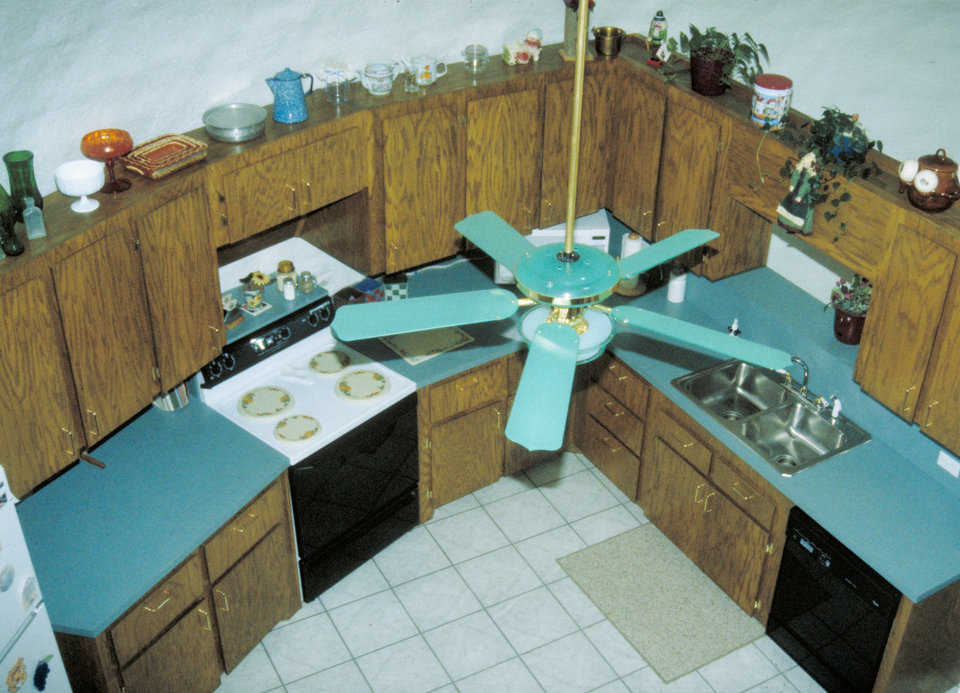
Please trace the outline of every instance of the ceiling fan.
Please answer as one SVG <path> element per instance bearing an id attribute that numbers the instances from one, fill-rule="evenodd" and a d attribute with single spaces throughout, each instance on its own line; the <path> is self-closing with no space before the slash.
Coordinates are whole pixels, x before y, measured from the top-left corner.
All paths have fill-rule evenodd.
<path id="1" fill-rule="evenodd" d="M 602 250 L 573 243 L 588 5 L 581 1 L 579 8 L 565 242 L 536 247 L 491 210 L 470 215 L 455 224 L 456 230 L 485 253 L 512 271 L 522 298 L 507 290 L 498 288 L 384 302 L 346 305 L 336 311 L 332 327 L 338 338 L 347 341 L 505 319 L 514 315 L 520 308 L 529 308 L 520 319 L 520 330 L 529 350 L 505 431 L 507 438 L 531 450 L 557 450 L 562 444 L 576 365 L 597 358 L 614 335 L 617 325 L 669 338 L 673 341 L 775 370 L 787 368 L 791 361 L 789 353 L 687 322 L 628 305 L 609 307 L 602 304 L 621 279 L 629 279 L 712 240 L 720 235 L 708 229 L 687 229 L 617 261 Z"/>

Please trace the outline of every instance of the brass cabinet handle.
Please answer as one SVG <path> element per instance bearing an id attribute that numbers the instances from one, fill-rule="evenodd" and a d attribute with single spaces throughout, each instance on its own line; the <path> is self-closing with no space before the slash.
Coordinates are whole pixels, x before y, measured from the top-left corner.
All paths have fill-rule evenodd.
<path id="1" fill-rule="evenodd" d="M 610 401 L 605 401 L 604 406 L 614 417 L 618 417 L 623 414 L 623 410 L 618 407 L 614 402 Z"/>
<path id="2" fill-rule="evenodd" d="M 739 486 L 740 481 L 735 481 L 731 489 L 739 496 L 741 500 L 746 501 L 751 500 L 754 496 L 754 494 L 748 494 L 743 491 Z"/>
<path id="3" fill-rule="evenodd" d="M 92 416 L 93 422 L 96 426 L 95 430 L 91 430 L 91 434 L 96 437 L 98 437 L 101 435 L 98 417 L 96 412 L 92 410 L 88 409 L 87 412 Z"/>
<path id="4" fill-rule="evenodd" d="M 156 613 L 163 609 L 170 601 L 172 597 L 172 595 L 169 589 L 163 589 L 163 599 L 154 606 L 143 605 L 144 610 L 150 613 Z"/>
<path id="5" fill-rule="evenodd" d="M 247 514 L 247 522 L 242 524 L 238 522 L 231 525 L 231 530 L 239 534 L 243 534 L 253 526 L 257 521 L 259 519 L 257 514 L 252 512 Z"/>
<path id="6" fill-rule="evenodd" d="M 617 363 L 611 363 L 608 367 L 611 373 L 615 374 L 617 381 L 624 381 L 629 377 L 626 375 L 617 375 Z"/>
<path id="7" fill-rule="evenodd" d="M 936 399 L 928 405 L 927 409 L 927 413 L 926 420 L 924 424 L 923 423 L 924 427 L 929 427 L 932 423 L 932 418 L 931 416 L 933 407 L 937 406 L 939 403 Z"/>
<path id="8" fill-rule="evenodd" d="M 695 489 L 694 498 L 694 503 L 699 503 L 703 501 L 704 497 L 702 493 L 704 489 L 710 486 L 705 482 L 704 482 L 697 485 Z"/>
<path id="9" fill-rule="evenodd" d="M 479 384 L 479 379 L 477 376 L 473 376 L 470 381 L 466 386 L 461 380 L 457 385 L 457 390 L 460 392 L 464 392 L 468 386 L 472 387 L 473 386 Z"/>
<path id="10" fill-rule="evenodd" d="M 212 325 L 208 325 L 209 328 L 212 332 L 216 334 L 220 332 L 220 329 L 217 327 Z"/>
<path id="11" fill-rule="evenodd" d="M 288 184 L 287 187 L 291 193 L 291 198 L 292 202 L 290 207 L 291 211 L 298 211 L 298 204 L 297 189 L 293 186 Z"/>
<path id="12" fill-rule="evenodd" d="M 605 436 L 601 436 L 600 440 L 606 445 L 610 453 L 616 453 L 621 449 L 620 446 L 613 442 L 609 437 Z"/>
<path id="13" fill-rule="evenodd" d="M 224 226 L 228 226 L 228 218 L 226 214 L 221 214 L 220 217 L 221 225 Z"/>
<path id="14" fill-rule="evenodd" d="M 910 393 L 916 389 L 916 385 L 912 385 L 905 390 L 902 411 L 905 412 L 909 411 L 912 407 L 907 403 L 910 397 Z"/>
<path id="15" fill-rule="evenodd" d="M 703 512 L 708 513 L 712 512 L 714 508 L 710 507 L 710 499 L 717 495 L 715 491 L 711 491 L 703 498 L 704 508 Z"/>
<path id="16" fill-rule="evenodd" d="M 216 588 L 214 592 L 221 596 L 223 601 L 223 605 L 220 611 L 226 612 L 230 612 L 228 597 L 226 593 L 220 588 Z"/>
<path id="17" fill-rule="evenodd" d="M 63 451 L 72 456 L 76 450 L 74 442 L 73 435 L 72 431 L 65 427 L 61 427 L 61 430 L 68 436 L 70 443 L 70 448 Z"/>
<path id="18" fill-rule="evenodd" d="M 204 625 L 203 630 L 208 631 L 212 631 L 212 623 L 210 617 L 209 612 L 202 608 L 198 608 L 197 613 L 201 615 L 204 619 Z"/>
<path id="19" fill-rule="evenodd" d="M 684 443 L 681 446 L 682 449 L 687 449 L 693 447 L 695 444 L 695 442 L 691 441 Z"/>

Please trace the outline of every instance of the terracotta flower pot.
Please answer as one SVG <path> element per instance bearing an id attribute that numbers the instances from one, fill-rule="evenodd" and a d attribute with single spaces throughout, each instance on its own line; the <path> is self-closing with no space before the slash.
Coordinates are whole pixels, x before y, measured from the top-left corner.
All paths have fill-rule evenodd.
<path id="1" fill-rule="evenodd" d="M 860 343 L 866 315 L 855 315 L 841 309 L 835 307 L 834 332 L 836 339 L 842 343 L 855 345 Z"/>
<path id="2" fill-rule="evenodd" d="M 714 60 L 692 55 L 690 60 L 691 76 L 691 85 L 694 91 L 707 96 L 717 96 L 723 94 L 727 86 L 723 79 L 725 61 Z"/>

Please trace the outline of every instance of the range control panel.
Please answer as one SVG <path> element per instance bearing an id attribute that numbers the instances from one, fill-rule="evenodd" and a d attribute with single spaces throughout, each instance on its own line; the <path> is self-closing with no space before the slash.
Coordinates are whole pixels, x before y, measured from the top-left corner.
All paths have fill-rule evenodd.
<path id="1" fill-rule="evenodd" d="M 329 296 L 323 296 L 318 301 L 293 312 L 249 335 L 225 346 L 222 353 L 202 368 L 203 383 L 201 387 L 210 388 L 219 384 L 270 356 L 329 326 L 334 318 L 334 304 Z"/>

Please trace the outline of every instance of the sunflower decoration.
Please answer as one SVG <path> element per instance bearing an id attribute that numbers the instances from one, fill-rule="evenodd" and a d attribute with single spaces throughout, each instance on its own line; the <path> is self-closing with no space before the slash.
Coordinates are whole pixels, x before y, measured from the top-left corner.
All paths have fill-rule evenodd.
<path id="1" fill-rule="evenodd" d="M 270 277 L 266 274 L 260 271 L 253 271 L 241 280 L 242 283 L 254 289 L 261 289 L 270 283 Z"/>

